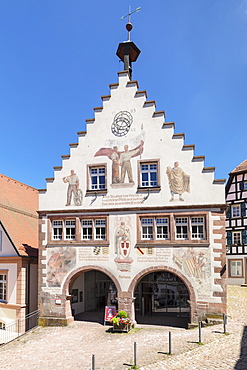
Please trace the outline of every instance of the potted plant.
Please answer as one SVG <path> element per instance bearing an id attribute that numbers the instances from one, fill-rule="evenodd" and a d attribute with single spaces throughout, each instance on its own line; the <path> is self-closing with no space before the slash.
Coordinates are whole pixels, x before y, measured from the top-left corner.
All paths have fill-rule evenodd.
<path id="1" fill-rule="evenodd" d="M 128 314 L 124 311 L 120 311 L 111 319 L 111 323 L 113 324 L 113 331 L 126 332 L 128 332 L 133 324 L 133 321 L 129 318 Z"/>

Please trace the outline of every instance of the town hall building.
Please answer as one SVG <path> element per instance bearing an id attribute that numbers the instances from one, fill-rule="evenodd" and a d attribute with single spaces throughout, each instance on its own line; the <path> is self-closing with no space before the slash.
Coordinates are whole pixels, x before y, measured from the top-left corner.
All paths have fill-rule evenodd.
<path id="1" fill-rule="evenodd" d="M 165 111 L 156 111 L 156 102 L 148 100 L 146 90 L 139 90 L 138 82 L 132 79 L 132 63 L 137 60 L 140 51 L 130 39 L 118 45 L 117 55 L 124 63 L 124 70 L 118 73 L 118 82 L 109 85 L 110 94 L 102 97 L 102 106 L 94 108 L 94 117 L 86 120 L 86 131 L 78 132 L 78 142 L 70 145 L 70 155 L 62 155 L 62 165 L 54 168 L 54 177 L 46 179 L 48 188 L 40 190 L 39 205 L 40 240 L 39 251 L 39 295 L 40 325 L 62 325 L 73 321 L 74 317 L 85 312 L 104 311 L 105 306 L 114 306 L 119 310 L 126 310 L 132 319 L 138 322 L 157 320 L 161 323 L 168 319 L 171 326 L 176 319 L 189 324 L 210 316 L 222 316 L 226 311 L 225 265 L 225 180 L 214 179 L 214 167 L 204 167 L 205 156 L 194 156 L 194 145 L 184 145 L 184 133 L 175 133 L 175 122 L 165 122 Z"/>

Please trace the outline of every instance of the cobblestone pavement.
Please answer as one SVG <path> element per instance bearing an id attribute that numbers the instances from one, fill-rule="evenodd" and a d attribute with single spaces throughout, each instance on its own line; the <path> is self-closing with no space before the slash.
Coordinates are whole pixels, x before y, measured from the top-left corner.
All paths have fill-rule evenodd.
<path id="1" fill-rule="evenodd" d="M 133 356 L 133 343 L 137 342 L 137 364 L 140 370 L 161 370 L 165 369 L 174 370 L 234 369 L 239 370 L 247 370 L 247 287 L 228 286 L 228 318 L 227 331 L 229 335 L 223 334 L 223 326 L 219 325 L 202 328 L 202 339 L 203 345 L 198 345 L 198 329 L 188 330 L 177 328 L 141 325 L 127 334 L 123 333 L 111 333 L 108 327 L 98 323 L 82 322 L 75 322 L 67 327 L 61 327 L 37 328 L 16 340 L 0 348 L 0 369 L 44 369 L 75 369 L 90 370 L 92 366 L 92 354 L 95 354 L 95 370 L 115 370 L 130 369 L 134 363 Z M 172 356 L 168 355 L 168 334 L 171 330 L 172 340 Z"/>

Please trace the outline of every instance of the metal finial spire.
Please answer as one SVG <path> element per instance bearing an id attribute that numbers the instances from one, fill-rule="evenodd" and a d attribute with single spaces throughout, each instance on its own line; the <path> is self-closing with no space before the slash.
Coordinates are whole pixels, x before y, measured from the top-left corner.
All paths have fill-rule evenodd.
<path id="1" fill-rule="evenodd" d="M 128 17 L 128 23 L 126 24 L 126 28 L 128 32 L 128 41 L 130 41 L 130 31 L 131 31 L 133 27 L 131 23 L 130 22 L 130 18 L 131 14 L 132 14 L 141 10 L 141 7 L 135 8 L 137 9 L 132 12 L 131 13 L 131 8 L 129 5 L 129 13 L 126 15 L 121 17 L 120 19 L 122 20 L 127 17 Z"/>

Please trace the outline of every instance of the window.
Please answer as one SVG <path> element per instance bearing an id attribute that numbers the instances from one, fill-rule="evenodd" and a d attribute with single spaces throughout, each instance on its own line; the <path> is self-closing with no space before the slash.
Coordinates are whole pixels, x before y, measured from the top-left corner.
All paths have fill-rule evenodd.
<path id="1" fill-rule="evenodd" d="M 168 239 L 168 218 L 157 218 L 156 221 L 156 225 L 157 231 L 156 233 L 157 239 Z"/>
<path id="2" fill-rule="evenodd" d="M 102 190 L 106 189 L 106 171 L 105 167 L 92 167 L 89 169 L 90 175 L 90 190 Z"/>
<path id="3" fill-rule="evenodd" d="M 153 240 L 153 219 L 151 218 L 144 218 L 141 220 L 142 232 L 142 239 Z"/>
<path id="4" fill-rule="evenodd" d="M 55 240 L 62 240 L 63 223 L 63 221 L 59 220 L 53 220 L 52 223 L 52 239 Z"/>
<path id="5" fill-rule="evenodd" d="M 241 245 L 242 243 L 242 232 L 240 231 L 236 232 L 233 232 L 232 235 L 232 240 L 234 245 Z"/>
<path id="6" fill-rule="evenodd" d="M 5 323 L 1 322 L 0 323 L 0 329 L 5 330 Z"/>
<path id="7" fill-rule="evenodd" d="M 233 218 L 240 217 L 241 217 L 241 210 L 240 205 L 232 205 L 231 208 L 232 212 L 232 216 Z"/>
<path id="8" fill-rule="evenodd" d="M 242 277 L 242 260 L 230 260 L 229 262 L 230 272 L 229 270 L 230 274 L 230 277 Z"/>
<path id="9" fill-rule="evenodd" d="M 0 301 L 6 301 L 6 297 L 7 285 L 7 275 L 2 273 L 2 275 L 0 272 Z"/>
<path id="10" fill-rule="evenodd" d="M 93 232 L 93 225 L 92 220 L 83 220 L 81 221 L 82 229 L 82 239 L 87 240 L 92 240 Z"/>
<path id="11" fill-rule="evenodd" d="M 188 218 L 186 217 L 178 217 L 175 219 L 176 231 L 176 239 L 188 239 Z"/>
<path id="12" fill-rule="evenodd" d="M 106 219 L 82 219 L 81 222 L 82 231 L 81 236 L 82 240 L 106 240 Z"/>
<path id="13" fill-rule="evenodd" d="M 143 163 L 145 164 L 140 164 L 140 174 L 141 178 L 140 185 L 142 187 L 157 187 L 158 185 L 158 163 Z"/>
<path id="14" fill-rule="evenodd" d="M 141 221 L 141 239 L 144 240 L 152 240 L 157 239 L 161 240 L 168 239 L 169 235 L 168 230 L 168 226 L 169 222 L 167 217 L 155 217 L 151 218 L 142 218 Z"/>
<path id="15" fill-rule="evenodd" d="M 101 219 L 97 220 L 96 218 L 95 223 L 95 239 L 105 240 L 106 236 L 106 221 L 103 219 Z"/>
<path id="16" fill-rule="evenodd" d="M 191 217 L 191 238 L 194 239 L 204 239 L 204 217 Z"/>
<path id="17" fill-rule="evenodd" d="M 75 238 L 75 220 L 66 220 L 65 223 L 65 239 L 68 240 L 74 240 Z"/>
<path id="18" fill-rule="evenodd" d="M 62 239 L 70 240 L 74 240 L 75 238 L 75 220 L 64 220 L 66 221 L 60 220 L 53 220 L 52 223 L 52 240 L 64 240 Z"/>
<path id="19" fill-rule="evenodd" d="M 244 182 L 240 182 L 239 185 L 239 189 L 242 190 L 247 190 L 247 181 L 242 181 Z"/>

